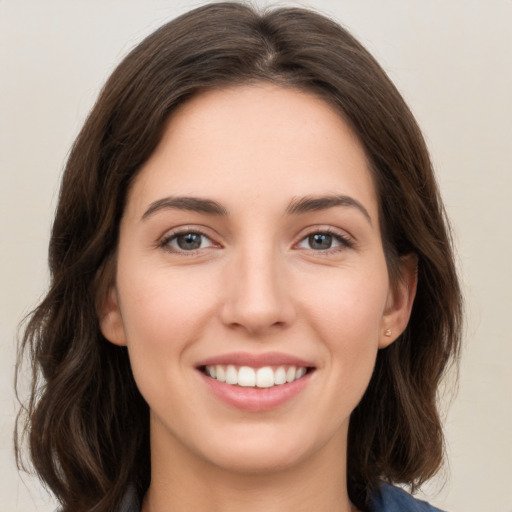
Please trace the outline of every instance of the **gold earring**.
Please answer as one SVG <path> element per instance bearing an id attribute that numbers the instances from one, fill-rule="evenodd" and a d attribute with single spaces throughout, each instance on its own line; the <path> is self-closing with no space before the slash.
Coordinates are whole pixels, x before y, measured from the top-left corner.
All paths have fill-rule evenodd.
<path id="1" fill-rule="evenodd" d="M 387 329 L 384 334 L 386 335 L 384 336 L 390 337 L 392 333 L 392 330 L 391 329 Z"/>

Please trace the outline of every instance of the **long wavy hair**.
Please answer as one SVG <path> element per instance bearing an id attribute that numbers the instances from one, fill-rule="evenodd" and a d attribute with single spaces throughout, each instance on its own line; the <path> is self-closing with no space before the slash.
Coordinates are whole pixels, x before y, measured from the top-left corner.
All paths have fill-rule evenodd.
<path id="1" fill-rule="evenodd" d="M 348 465 L 348 495 L 360 510 L 369 510 L 371 496 L 381 481 L 418 486 L 437 472 L 443 460 L 443 436 L 437 404 L 438 385 L 450 362 L 456 360 L 460 343 L 462 305 L 449 228 L 424 139 L 404 100 L 376 61 L 347 30 L 320 14 L 300 8 L 283 8 L 261 11 L 239 3 L 213 3 L 188 12 L 158 29 L 128 54 L 108 80 L 72 148 L 65 170 L 49 246 L 50 286 L 46 296 L 23 324 L 18 360 L 18 376 L 24 359 L 33 371 L 31 393 L 20 412 L 15 439 L 18 464 L 23 468 L 22 446 L 26 439 L 32 466 L 62 505 L 62 512 L 113 512 L 130 484 L 142 497 L 150 482 L 149 411 L 134 382 L 126 349 L 109 343 L 100 333 L 97 307 L 114 275 L 119 226 L 128 190 L 136 174 L 157 147 L 167 121 L 177 106 L 203 90 L 256 82 L 268 82 L 309 92 L 323 98 L 348 122 L 365 149 L 378 194 L 384 249 L 391 280 L 397 280 L 400 255 L 415 253 L 418 259 L 418 289 L 408 327 L 395 343 L 380 351 L 369 387 L 351 417 L 348 444 Z"/>

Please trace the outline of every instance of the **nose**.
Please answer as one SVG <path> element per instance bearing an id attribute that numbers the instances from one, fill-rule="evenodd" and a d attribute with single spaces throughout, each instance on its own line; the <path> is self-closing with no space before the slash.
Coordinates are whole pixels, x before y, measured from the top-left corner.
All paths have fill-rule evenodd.
<path id="1" fill-rule="evenodd" d="M 222 306 L 221 315 L 222 322 L 229 327 L 242 329 L 252 336 L 257 336 L 277 327 L 284 327 L 290 325 L 295 316 L 295 310 L 283 266 L 278 257 L 270 247 L 264 250 L 250 251 L 239 254 L 227 269 L 226 292 Z"/>

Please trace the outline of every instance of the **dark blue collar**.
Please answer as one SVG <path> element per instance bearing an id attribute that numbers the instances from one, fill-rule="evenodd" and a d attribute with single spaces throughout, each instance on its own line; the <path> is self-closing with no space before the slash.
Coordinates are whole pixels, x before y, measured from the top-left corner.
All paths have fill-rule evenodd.
<path id="1" fill-rule="evenodd" d="M 444 512 L 439 509 L 434 507 L 423 501 L 416 499 L 400 488 L 386 484 L 382 484 L 379 490 L 373 497 L 371 508 L 371 512 Z M 122 502 L 119 512 L 140 512 L 140 503 L 134 486 L 130 486 L 127 490 Z"/>

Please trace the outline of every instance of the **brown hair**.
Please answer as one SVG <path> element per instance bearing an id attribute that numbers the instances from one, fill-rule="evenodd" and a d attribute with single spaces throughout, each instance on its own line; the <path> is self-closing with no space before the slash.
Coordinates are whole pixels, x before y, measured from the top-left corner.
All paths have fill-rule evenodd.
<path id="1" fill-rule="evenodd" d="M 20 418 L 18 433 L 26 430 L 33 467 L 61 502 L 64 512 L 115 511 L 128 484 L 133 483 L 142 496 L 150 480 L 148 407 L 136 389 L 126 350 L 108 343 L 99 330 L 96 301 L 113 275 L 119 225 L 129 184 L 158 144 L 167 120 L 177 106 L 204 89 L 265 81 L 311 92 L 325 99 L 349 122 L 367 152 L 378 193 L 384 248 L 392 280 L 398 278 L 399 256 L 414 252 L 418 258 L 418 291 L 408 327 L 395 343 L 379 352 L 375 370 L 366 393 L 352 415 L 349 432 L 348 485 L 350 499 L 362 510 L 368 509 L 371 495 L 381 481 L 418 485 L 438 471 L 443 457 L 443 437 L 436 401 L 437 386 L 449 362 L 457 355 L 460 341 L 461 299 L 447 223 L 423 137 L 403 99 L 376 61 L 347 31 L 334 22 L 312 11 L 296 8 L 284 8 L 260 12 L 239 3 L 216 3 L 197 8 L 166 24 L 144 40 L 121 63 L 108 80 L 71 151 L 64 174 L 49 250 L 51 281 L 49 292 L 26 323 L 19 359 L 28 352 L 33 374 L 32 395 Z"/>

